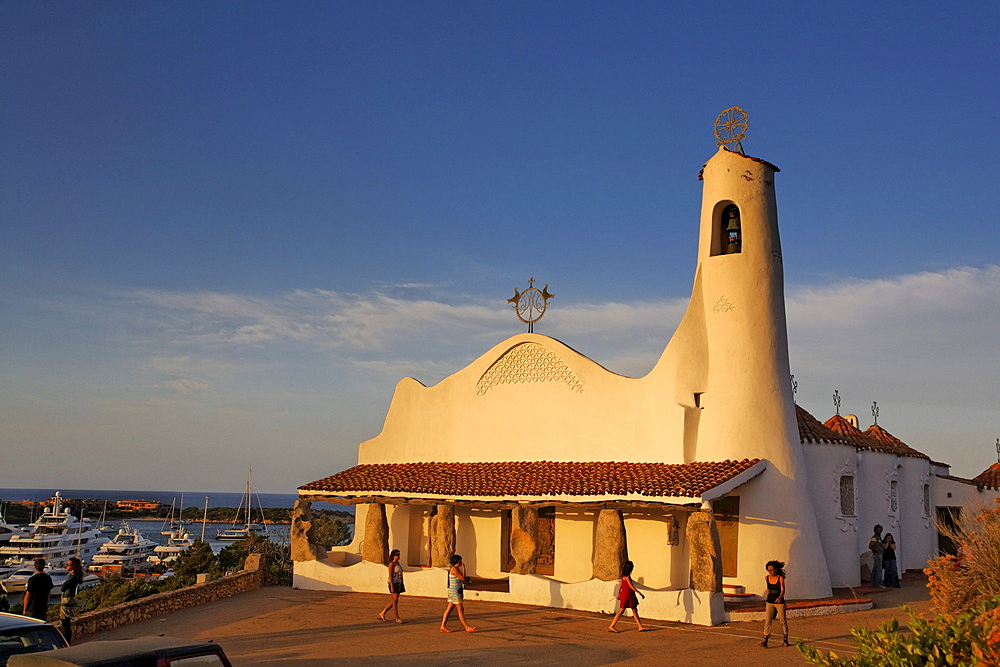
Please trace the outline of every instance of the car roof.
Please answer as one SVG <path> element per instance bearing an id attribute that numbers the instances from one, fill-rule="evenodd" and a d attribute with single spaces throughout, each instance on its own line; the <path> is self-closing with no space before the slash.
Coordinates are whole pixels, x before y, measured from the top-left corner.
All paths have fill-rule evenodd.
<path id="1" fill-rule="evenodd" d="M 177 657 L 198 653 L 213 653 L 225 655 L 223 649 L 217 644 L 207 641 L 156 636 L 131 639 L 93 641 L 62 649 L 40 653 L 12 656 L 9 663 L 10 667 L 24 666 L 41 667 L 97 667 L 123 664 L 136 665 L 143 665 L 147 664 L 156 665 L 157 659 Z"/>
<path id="2" fill-rule="evenodd" d="M 26 627 L 34 625 L 47 625 L 45 621 L 26 616 L 7 613 L 0 613 L 0 631 L 21 627 Z"/>

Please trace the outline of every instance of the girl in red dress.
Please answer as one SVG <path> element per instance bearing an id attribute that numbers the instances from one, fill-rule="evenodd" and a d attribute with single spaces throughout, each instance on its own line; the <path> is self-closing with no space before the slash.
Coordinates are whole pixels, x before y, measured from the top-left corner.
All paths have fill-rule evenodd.
<path id="1" fill-rule="evenodd" d="M 631 609 L 640 632 L 648 630 L 643 626 L 637 611 L 638 601 L 637 596 L 645 597 L 636 587 L 630 576 L 634 568 L 634 564 L 630 561 L 626 561 L 623 567 L 622 576 L 618 597 L 620 604 L 619 608 L 608 628 L 609 632 L 619 632 L 615 627 L 625 609 Z"/>

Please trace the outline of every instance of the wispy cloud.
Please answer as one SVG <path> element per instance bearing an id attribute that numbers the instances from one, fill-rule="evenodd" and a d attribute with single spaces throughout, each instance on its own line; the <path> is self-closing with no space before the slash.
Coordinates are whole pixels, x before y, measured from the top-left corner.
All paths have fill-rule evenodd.
<path id="1" fill-rule="evenodd" d="M 2 411 L 10 434 L 30 446 L 33 433 L 46 433 L 53 446 L 68 439 L 96 456 L 111 433 L 125 444 L 122 434 L 164 452 L 182 430 L 187 442 L 202 442 L 211 433 L 211 448 L 263 451 L 276 462 L 282 457 L 270 442 L 293 443 L 299 459 L 327 458 L 330 439 L 339 441 L 336 466 L 352 462 L 357 441 L 377 434 L 395 382 L 408 375 L 430 385 L 457 371 L 498 342 L 525 328 L 497 299 L 470 297 L 458 304 L 419 288 L 413 292 L 349 294 L 315 288 L 268 296 L 207 292 L 134 290 L 59 309 L 60 335 L 74 351 L 72 363 L 22 365 L 2 380 L 10 395 L 25 396 Z M 974 462 L 957 474 L 977 474 L 976 442 L 992 443 L 1000 424 L 996 406 L 1000 373 L 995 355 L 1000 329 L 1000 266 L 956 268 L 873 281 L 853 280 L 821 287 L 789 287 L 786 296 L 792 369 L 799 385 L 798 402 L 822 419 L 832 413 L 830 394 L 837 388 L 844 397 L 844 410 L 865 417 L 873 399 L 881 404 L 881 422 L 903 440 L 940 460 Z M 658 359 L 687 306 L 687 298 L 660 301 L 554 304 L 535 331 L 558 338 L 612 371 L 633 376 L 645 375 Z M 45 431 L 53 413 L 88 415 L 73 435 Z M 60 402 L 34 414 L 35 396 L 60 396 Z M 50 309 L 54 300 L 35 308 Z"/>

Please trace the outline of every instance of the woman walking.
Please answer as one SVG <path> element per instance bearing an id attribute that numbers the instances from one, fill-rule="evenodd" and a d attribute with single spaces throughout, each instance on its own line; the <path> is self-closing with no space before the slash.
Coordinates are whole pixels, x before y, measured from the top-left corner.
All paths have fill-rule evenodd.
<path id="1" fill-rule="evenodd" d="M 452 632 L 446 626 L 452 610 L 457 607 L 459 620 L 467 633 L 475 632 L 476 628 L 468 624 L 465 617 L 463 604 L 464 600 L 464 586 L 467 580 L 465 567 L 461 556 L 456 554 L 449 559 L 451 565 L 448 576 L 448 603 L 441 622 L 440 632 L 447 633 Z"/>
<path id="2" fill-rule="evenodd" d="M 404 623 L 400 616 L 398 608 L 399 595 L 405 591 L 402 568 L 399 563 L 400 555 L 400 550 L 394 548 L 390 553 L 390 561 L 388 565 L 388 587 L 391 598 L 389 603 L 386 606 L 378 615 L 379 621 L 386 621 L 385 615 L 391 608 L 396 616 L 395 623 Z"/>
<path id="3" fill-rule="evenodd" d="M 75 598 L 79 587 L 84 577 L 81 560 L 76 557 L 70 557 L 67 562 L 66 568 L 71 574 L 63 583 L 60 590 L 60 597 L 59 614 L 61 622 L 62 633 L 68 644 L 72 639 L 72 629 L 71 620 L 75 614 L 77 604 Z"/>
<path id="4" fill-rule="evenodd" d="M 786 616 L 785 591 L 785 579 L 784 562 L 773 560 L 766 564 L 767 575 L 765 579 L 767 588 L 766 611 L 763 640 L 759 644 L 767 649 L 772 622 L 776 616 L 783 631 L 783 646 L 790 646 L 788 639 L 788 628 Z"/>
<path id="5" fill-rule="evenodd" d="M 892 533 L 886 533 L 883 543 L 883 587 L 900 587 L 897 564 L 896 545 Z"/>
<path id="6" fill-rule="evenodd" d="M 631 609 L 640 633 L 648 629 L 643 626 L 637 611 L 638 601 L 637 596 L 645 597 L 636 587 L 630 576 L 634 568 L 632 561 L 626 561 L 622 570 L 622 576 L 619 591 L 618 598 L 620 605 L 607 631 L 617 633 L 616 625 L 623 613 L 625 609 Z"/>

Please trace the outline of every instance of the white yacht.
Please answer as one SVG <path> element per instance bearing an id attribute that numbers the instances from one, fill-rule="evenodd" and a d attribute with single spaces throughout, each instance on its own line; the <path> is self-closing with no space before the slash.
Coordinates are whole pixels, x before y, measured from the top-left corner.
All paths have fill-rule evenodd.
<path id="1" fill-rule="evenodd" d="M 146 562 L 149 556 L 153 553 L 157 543 L 145 537 L 136 529 L 131 528 L 124 521 L 117 534 L 103 544 L 98 552 L 93 558 L 89 569 L 93 571 L 101 570 L 105 566 L 116 566 L 133 568 Z"/>
<path id="2" fill-rule="evenodd" d="M 28 531 L 24 535 L 13 534 L 7 544 L 0 546 L 0 559 L 6 566 L 29 566 L 35 558 L 44 558 L 53 569 L 58 570 L 65 566 L 67 559 L 73 556 L 79 557 L 84 565 L 89 562 L 106 539 L 86 521 L 74 517 L 67 508 L 63 508 L 61 494 L 56 491 L 50 506 L 45 507 L 42 515 L 29 525 Z"/>
<path id="3" fill-rule="evenodd" d="M 8 594 L 22 593 L 26 590 L 27 580 L 35 573 L 33 564 L 26 564 L 0 583 L 0 587 Z M 58 596 L 62 585 L 69 576 L 69 572 L 64 569 L 55 569 L 46 565 L 45 571 L 52 579 L 54 586 L 51 592 L 51 596 Z M 96 575 L 90 574 L 85 574 L 82 581 L 78 586 L 78 590 L 83 590 L 96 586 L 100 581 Z"/>
<path id="4" fill-rule="evenodd" d="M 167 544 L 157 546 L 153 549 L 154 553 L 148 557 L 148 561 L 153 564 L 168 564 L 173 562 L 182 553 L 191 547 L 195 540 L 193 535 L 179 526 L 169 533 Z"/>
<path id="5" fill-rule="evenodd" d="M 16 525 L 8 523 L 3 515 L 2 511 L 0 511 L 0 546 L 7 544 L 14 535 L 26 535 L 27 533 L 24 529 Z"/>

